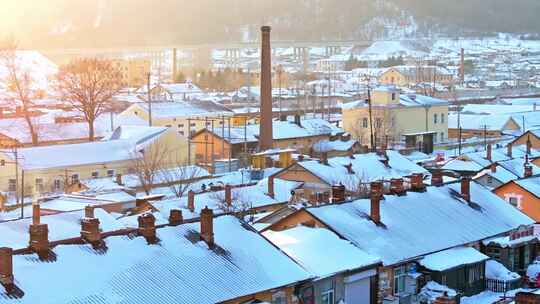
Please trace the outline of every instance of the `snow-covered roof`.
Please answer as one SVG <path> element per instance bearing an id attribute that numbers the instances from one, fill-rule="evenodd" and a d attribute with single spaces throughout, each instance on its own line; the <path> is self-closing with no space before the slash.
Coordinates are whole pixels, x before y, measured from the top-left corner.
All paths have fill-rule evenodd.
<path id="1" fill-rule="evenodd" d="M 185 82 L 187 83 L 178 83 L 162 84 L 158 85 L 171 94 L 185 94 L 198 93 L 202 93 L 202 90 L 194 84 L 189 82 Z"/>
<path id="2" fill-rule="evenodd" d="M 312 146 L 315 152 L 320 152 L 343 151 L 348 151 L 358 142 L 355 140 L 347 140 L 345 141 L 341 140 L 337 140 L 331 141 L 333 140 L 325 139 L 327 140 L 322 140 L 315 143 Z"/>
<path id="3" fill-rule="evenodd" d="M 165 118 L 186 117 L 190 117 L 198 115 L 229 115 L 233 112 L 227 108 L 212 101 L 194 100 L 192 101 L 159 102 L 152 102 L 152 116 L 155 118 Z M 139 103 L 133 105 L 141 108 L 148 113 L 148 103 Z"/>
<path id="4" fill-rule="evenodd" d="M 535 223 L 531 219 L 509 204 L 477 183 L 471 182 L 470 189 L 472 203 L 468 203 L 460 197 L 460 183 L 449 184 L 439 187 L 429 186 L 424 193 L 408 192 L 406 196 L 385 195 L 380 205 L 380 216 L 384 227 L 376 225 L 369 217 L 370 211 L 370 200 L 364 199 L 348 203 L 314 207 L 305 209 L 340 235 L 370 254 L 379 257 L 385 265 L 391 265 L 405 260 L 417 258 L 425 255 L 478 241 L 505 233 L 520 226 Z"/>
<path id="5" fill-rule="evenodd" d="M 448 101 L 428 96 L 415 94 L 400 94 L 399 99 L 400 97 L 399 104 L 386 105 L 382 105 L 378 104 L 373 106 L 382 107 L 408 107 L 431 106 L 441 106 L 448 105 Z M 364 107 L 368 107 L 368 103 L 364 100 L 357 100 L 340 105 L 342 109 L 347 110 Z M 380 87 L 376 90 L 388 90 L 387 87 Z"/>
<path id="6" fill-rule="evenodd" d="M 59 168 L 71 166 L 95 164 L 129 160 L 133 159 L 135 150 L 139 145 L 143 145 L 153 139 L 165 132 L 168 128 L 162 127 L 153 128 L 147 127 L 151 129 L 151 132 L 133 132 L 128 139 L 121 139 L 82 143 L 76 144 L 70 144 L 32 147 L 18 149 L 20 159 L 20 163 L 26 170 L 35 170 L 51 168 Z M 13 157 L 12 153 L 7 153 L 7 157 Z M 146 127 L 136 127 L 144 129 Z"/>
<path id="7" fill-rule="evenodd" d="M 423 257 L 419 262 L 419 264 L 430 270 L 435 271 L 445 271 L 453 268 L 476 263 L 484 261 L 490 258 L 477 250 L 471 247 L 456 247 L 453 248 L 430 254 Z"/>
<path id="8" fill-rule="evenodd" d="M 379 262 L 378 258 L 370 255 L 363 251 L 346 240 L 340 239 L 336 234 L 325 228 L 311 228 L 302 226 L 276 232 L 269 230 L 262 234 L 312 274 L 320 278 L 327 277 L 337 273 L 359 269 L 373 265 Z"/>
<path id="9" fill-rule="evenodd" d="M 256 293 L 294 284 L 310 278 L 309 274 L 255 231 L 232 216 L 223 216 L 214 219 L 213 229 L 216 247 L 210 249 L 205 242 L 200 240 L 200 223 L 195 223 L 157 229 L 158 245 L 148 245 L 146 240 L 142 237 L 113 236 L 105 239 L 107 251 L 98 253 L 89 245 L 58 245 L 53 250 L 57 257 L 55 263 L 42 263 L 33 255 L 14 255 L 13 260 L 13 270 L 17 286 L 25 293 L 23 299 L 12 299 L 2 294 L 0 303 L 42 303 L 44 298 L 50 303 L 163 303 L 179 303 L 192 304 L 221 302 Z"/>
<path id="10" fill-rule="evenodd" d="M 539 198 L 540 198 L 540 176 L 535 176 L 527 178 L 515 180 L 516 185 L 517 184 L 524 189 Z"/>
<path id="11" fill-rule="evenodd" d="M 494 260 L 493 260 L 486 261 L 485 273 L 487 279 L 506 281 L 518 279 L 520 278 L 520 275 L 514 272 L 509 271 L 504 265 Z"/>
<path id="12" fill-rule="evenodd" d="M 341 183 L 350 191 L 355 191 L 360 182 L 368 182 L 377 180 L 403 177 L 411 175 L 414 173 L 428 173 L 428 171 L 420 166 L 409 160 L 398 152 L 390 149 L 386 152 L 389 162 L 388 168 L 382 161 L 384 156 L 378 155 L 376 153 L 358 154 L 354 155 L 354 159 L 347 157 L 334 157 L 328 159 L 328 166 L 317 160 L 311 160 L 296 163 L 318 177 L 328 184 L 333 185 Z M 354 174 L 350 174 L 345 166 L 351 164 Z"/>
<path id="13" fill-rule="evenodd" d="M 405 65 L 400 65 L 398 66 L 394 66 L 387 68 L 384 72 L 395 70 L 404 75 L 409 76 L 414 76 L 418 74 L 434 75 L 440 76 L 442 75 L 451 76 L 455 75 L 447 69 L 443 67 L 437 66 L 432 66 L 426 65 L 428 66 Z"/>
<path id="14" fill-rule="evenodd" d="M 41 224 L 48 224 L 49 234 L 49 241 L 56 241 L 80 237 L 81 225 L 80 220 L 85 217 L 84 209 L 75 211 L 59 213 L 51 215 L 41 216 Z M 27 248 L 29 244 L 29 227 L 32 222 L 32 217 L 17 220 L 2 222 L 0 224 L 0 229 L 2 232 L 0 235 L 0 245 L 10 247 L 14 249 L 20 249 Z M 108 232 L 118 230 L 122 228 L 110 214 L 100 208 L 95 208 L 94 212 L 94 216 L 99 219 L 101 228 L 103 232 Z"/>
<path id="15" fill-rule="evenodd" d="M 299 126 L 292 121 L 283 121 L 277 120 L 273 121 L 273 139 L 277 140 L 308 137 L 335 134 L 344 132 L 343 129 L 338 127 L 324 119 L 317 118 L 301 119 L 301 126 Z M 245 127 L 236 127 L 230 128 L 230 133 L 228 128 L 223 129 L 219 127 L 214 127 L 214 134 L 217 136 L 222 137 L 224 132 L 224 138 L 234 144 L 246 142 L 257 142 L 259 136 L 260 128 L 260 124 L 252 124 Z M 211 132 L 208 128 L 207 130 Z"/>
<path id="16" fill-rule="evenodd" d="M 299 187 L 303 183 L 299 182 L 294 182 L 277 179 L 274 182 L 274 196 L 273 198 L 268 195 L 268 179 L 265 178 L 254 185 L 235 187 L 232 188 L 232 205 L 231 210 L 243 210 L 282 203 L 289 201 L 291 195 L 291 191 Z M 225 203 L 225 190 L 213 191 L 196 194 L 194 202 L 195 207 L 193 213 L 187 208 L 188 202 L 187 194 L 179 198 L 165 200 L 153 202 L 152 205 L 164 216 L 168 217 L 171 209 L 181 209 L 185 218 L 194 218 L 198 217 L 202 209 L 206 207 L 213 209 L 215 214 L 224 213 Z"/>

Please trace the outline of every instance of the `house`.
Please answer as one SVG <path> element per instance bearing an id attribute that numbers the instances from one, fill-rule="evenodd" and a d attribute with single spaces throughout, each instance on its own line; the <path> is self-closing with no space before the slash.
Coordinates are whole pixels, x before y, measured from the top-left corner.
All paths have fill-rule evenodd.
<path id="1" fill-rule="evenodd" d="M 266 227 L 263 231 L 285 231 L 301 225 L 311 227 L 328 229 L 370 255 L 380 258 L 382 265 L 378 270 L 378 285 L 379 299 L 383 299 L 387 303 L 399 303 L 403 301 L 415 301 L 419 290 L 426 282 L 433 281 L 466 295 L 470 295 L 484 290 L 485 264 L 486 256 L 479 252 L 483 240 L 508 234 L 522 225 L 531 225 L 534 221 L 480 185 L 464 178 L 460 183 L 443 184 L 408 190 L 404 195 L 382 195 L 383 185 L 379 182 L 371 183 L 371 199 L 362 199 L 348 202 L 322 205 L 304 208 Z"/>
<path id="2" fill-rule="evenodd" d="M 340 136 L 332 136 L 328 139 L 318 141 L 313 144 L 311 153 L 310 154 L 314 157 L 321 158 L 324 152 L 328 157 L 332 157 L 345 156 L 361 152 L 362 148 L 358 142 L 358 141 L 351 139 L 351 135 L 347 133 Z"/>
<path id="3" fill-rule="evenodd" d="M 520 227 L 508 235 L 496 237 L 484 240 L 482 243 L 484 247 L 483 251 L 496 261 L 501 263 L 508 269 L 521 275 L 525 275 L 528 266 L 533 263 L 538 255 L 538 244 L 540 243 L 538 237 L 538 229 L 536 224 L 532 225 L 525 225 Z"/>
<path id="4" fill-rule="evenodd" d="M 34 218 L 30 231 L 35 240 L 28 248 L 21 250 L 3 247 L 0 251 L 0 272 L 3 276 L 0 303 L 67 303 L 95 301 L 103 303 L 119 302 L 132 303 L 222 303 L 231 304 L 267 302 L 292 304 L 296 286 L 310 279 L 310 274 L 248 225 L 233 216 L 221 216 L 214 218 L 211 209 L 205 209 L 200 222 L 172 222 L 165 225 L 156 226 L 154 217 L 150 214 L 144 214 L 138 217 L 138 227 L 134 229 L 120 229 L 105 234 L 100 221 L 89 213 L 78 225 L 79 235 L 72 239 L 66 239 L 58 243 L 49 243 L 49 236 L 34 233 L 53 226 L 44 224 L 46 216 Z"/>
<path id="5" fill-rule="evenodd" d="M 280 180 L 302 182 L 304 184 L 300 187 L 303 198 L 313 203 L 328 202 L 333 192 L 333 188 L 337 186 L 343 186 L 345 191 L 344 195 L 356 197 L 363 195 L 366 187 L 370 182 L 378 180 L 392 181 L 403 184 L 403 178 L 415 175 L 420 176 L 420 183 L 422 183 L 423 175 L 428 173 L 428 171 L 407 159 L 396 151 L 389 150 L 382 154 L 373 153 L 361 154 L 357 154 L 345 157 L 323 158 L 320 160 L 313 160 L 299 161 L 276 173 L 272 176 L 275 181 Z"/>
<path id="6" fill-rule="evenodd" d="M 510 181 L 492 190 L 495 194 L 520 210 L 536 221 L 540 221 L 540 177 L 537 175 L 540 174 L 540 170 L 537 170 L 535 176 L 531 176 Z"/>
<path id="7" fill-rule="evenodd" d="M 448 118 L 448 138 L 457 139 L 461 136 L 461 140 L 475 137 L 478 138 L 499 138 L 508 133 L 518 132 L 520 130 L 520 126 L 510 114 L 495 114 L 491 115 L 485 114 L 465 114 L 451 113 Z"/>
<path id="8" fill-rule="evenodd" d="M 410 95 L 402 94 L 398 88 L 387 86 L 389 87 L 379 87 L 372 92 L 371 100 L 372 110 L 372 121 L 370 123 L 369 104 L 362 100 L 342 105 L 343 123 L 343 128 L 363 145 L 370 145 L 371 125 L 373 129 L 374 137 L 377 147 L 392 144 L 400 144 L 407 140 L 408 146 L 416 147 L 416 133 L 419 137 L 429 131 L 431 139 L 434 143 L 444 142 L 448 137 L 448 101 L 421 95 Z M 408 134 L 409 140 L 403 137 Z M 422 142 L 428 140 L 423 138 Z M 412 144 L 408 141 L 412 139 Z"/>
<path id="9" fill-rule="evenodd" d="M 454 84 L 454 74 L 445 68 L 437 66 L 421 66 L 403 65 L 401 66 L 395 66 L 387 68 L 378 78 L 379 84 L 386 85 L 394 85 L 404 87 L 409 87 L 421 83 L 439 83 L 448 86 Z"/>
<path id="10" fill-rule="evenodd" d="M 260 124 L 252 124 L 239 127 L 223 128 L 215 126 L 214 130 L 208 127 L 194 134 L 192 138 L 197 161 L 207 163 L 213 159 L 218 159 L 239 158 L 242 154 L 253 153 L 257 150 L 259 138 L 260 128 Z M 299 115 L 295 115 L 293 120 L 288 120 L 283 117 L 278 120 L 273 120 L 273 147 L 283 149 L 289 148 L 296 150 L 300 153 L 308 154 L 311 150 L 312 145 L 322 140 L 329 140 L 332 136 L 344 133 L 342 129 L 327 121 L 319 118 L 306 118 L 302 119 Z"/>
<path id="11" fill-rule="evenodd" d="M 152 126 L 163 126 L 171 128 L 181 136 L 187 137 L 196 132 L 205 128 L 210 128 L 213 124 L 215 128 L 227 128 L 230 124 L 229 117 L 233 115 L 233 112 L 227 108 L 212 101 L 182 101 L 166 102 L 160 101 L 152 102 L 150 111 L 149 103 L 134 103 L 118 116 L 123 117 L 130 117 L 135 116 L 149 123 L 151 111 L 151 122 Z"/>
<path id="12" fill-rule="evenodd" d="M 528 141 L 529 143 L 530 141 L 531 148 L 538 150 L 540 150 L 540 129 L 531 129 L 522 134 L 511 142 L 514 145 L 526 145 Z"/>
<path id="13" fill-rule="evenodd" d="M 279 231 L 267 231 L 262 234 L 308 271 L 315 279 L 300 286 L 300 297 L 301 303 L 349 303 L 367 304 L 376 303 L 377 269 L 379 265 L 379 259 L 370 255 L 328 229 L 304 226 L 299 226 L 287 230 Z"/>
<path id="14" fill-rule="evenodd" d="M 135 160 L 143 156 L 146 148 L 146 157 L 150 157 L 159 150 L 163 151 L 160 163 L 173 167 L 187 160 L 187 142 L 185 138 L 178 135 L 173 131 L 164 127 L 123 126 L 116 129 L 108 140 L 75 144 L 44 146 L 21 148 L 13 151 L 5 150 L 0 153 L 0 162 L 4 166 L 0 176 L 0 187 L 1 191 L 14 194 L 19 184 L 19 193 L 31 196 L 32 193 L 58 193 L 66 190 L 69 186 L 79 184 L 80 180 L 106 176 L 113 177 L 117 174 L 124 174 L 135 173 Z"/>
<path id="15" fill-rule="evenodd" d="M 151 67 L 151 63 L 149 59 L 135 58 L 130 58 L 128 59 L 116 59 L 112 60 L 112 64 L 121 72 L 121 85 L 124 87 L 128 87 L 130 88 L 142 86 L 147 82 L 147 75 L 149 75 Z"/>
<path id="16" fill-rule="evenodd" d="M 169 83 L 159 84 L 154 86 L 150 89 L 150 93 L 152 100 L 163 101 L 187 101 L 197 99 L 198 96 L 203 94 L 202 90 L 194 84 L 190 82 L 186 82 L 184 83 Z M 143 86 L 138 91 L 138 93 L 143 94 L 147 94 L 147 88 Z"/>

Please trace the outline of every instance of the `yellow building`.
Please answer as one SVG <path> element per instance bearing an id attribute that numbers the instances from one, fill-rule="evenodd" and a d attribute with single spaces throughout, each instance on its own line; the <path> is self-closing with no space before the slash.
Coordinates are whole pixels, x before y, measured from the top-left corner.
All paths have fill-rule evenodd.
<path id="1" fill-rule="evenodd" d="M 372 104 L 373 130 L 377 144 L 390 143 L 401 143 L 404 139 L 402 135 L 425 132 L 434 132 L 434 143 L 444 142 L 448 137 L 448 101 L 421 95 L 407 95 L 401 94 L 399 89 L 390 86 L 388 87 L 379 87 L 372 92 Z M 369 108 L 367 102 L 362 100 L 345 104 L 342 108 L 343 120 L 343 128 L 363 145 L 370 145 L 370 129 Z"/>
<path id="2" fill-rule="evenodd" d="M 151 68 L 151 64 L 150 60 L 146 59 L 139 59 L 135 58 L 133 59 L 119 59 L 113 60 L 113 64 L 121 70 L 122 76 L 122 86 L 131 88 L 135 87 L 139 87 L 147 83 L 147 76 Z"/>
<path id="3" fill-rule="evenodd" d="M 175 102 L 152 102 L 151 106 L 152 126 L 164 126 L 169 127 L 176 131 L 181 136 L 186 137 L 196 132 L 205 128 L 211 129 L 213 120 L 214 129 L 221 129 L 222 124 L 228 129 L 230 118 L 234 113 L 226 107 L 210 101 L 191 101 L 189 102 L 177 101 Z M 121 117 L 135 116 L 149 122 L 150 116 L 150 108 L 148 103 L 135 103 L 119 115 Z"/>
<path id="4" fill-rule="evenodd" d="M 413 86 L 413 85 L 421 83 L 434 83 L 445 85 L 451 85 L 454 79 L 454 75 L 451 72 L 444 68 L 436 66 L 395 66 L 387 69 L 379 76 L 378 80 L 379 84 L 386 85 L 393 85 L 405 87 Z"/>
<path id="5" fill-rule="evenodd" d="M 0 161 L 4 165 L 0 173 L 0 191 L 4 193 L 13 194 L 19 184 L 19 194 L 23 189 L 26 197 L 35 193 L 52 193 L 63 192 L 66 187 L 77 184 L 80 180 L 107 176 L 112 177 L 118 174 L 134 174 L 140 163 L 135 160 L 154 155 L 160 155 L 160 165 L 166 167 L 178 167 L 179 164 L 187 161 L 187 140 L 170 129 L 162 127 L 123 126 L 116 129 L 108 140 L 76 144 L 46 146 L 23 148 L 17 149 L 17 162 L 14 151 L 0 151 Z M 24 175 L 24 187 L 21 186 Z"/>

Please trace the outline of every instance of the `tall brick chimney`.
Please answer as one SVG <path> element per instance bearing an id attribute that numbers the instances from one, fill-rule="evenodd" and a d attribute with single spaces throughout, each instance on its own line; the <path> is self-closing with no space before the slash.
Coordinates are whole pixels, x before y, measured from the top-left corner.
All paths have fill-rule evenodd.
<path id="1" fill-rule="evenodd" d="M 492 161 L 492 145 L 490 144 L 487 145 L 486 154 L 486 158 L 488 161 Z"/>
<path id="2" fill-rule="evenodd" d="M 12 248 L 2 247 L 0 250 L 0 284 L 8 288 L 14 284 L 13 267 L 13 252 Z"/>
<path id="3" fill-rule="evenodd" d="M 461 180 L 461 194 L 463 198 L 464 199 L 468 202 L 472 201 L 471 200 L 470 186 L 471 180 L 469 177 L 463 177 Z"/>
<path id="4" fill-rule="evenodd" d="M 226 184 L 225 187 L 225 202 L 228 207 L 231 207 L 232 205 L 232 188 L 230 184 Z"/>
<path id="5" fill-rule="evenodd" d="M 29 227 L 29 232 L 30 236 L 29 247 L 33 252 L 37 253 L 40 259 L 45 260 L 49 258 L 49 251 L 48 228 L 48 224 L 31 224 Z"/>
<path id="6" fill-rule="evenodd" d="M 138 218 L 138 233 L 142 236 L 147 240 L 148 244 L 153 244 L 157 243 L 158 240 L 156 235 L 155 218 L 151 213 L 147 213 L 140 215 Z"/>
<path id="7" fill-rule="evenodd" d="M 461 48 L 460 57 L 460 77 L 461 83 L 464 83 L 465 79 L 465 53 L 464 48 Z"/>
<path id="8" fill-rule="evenodd" d="M 183 219 L 182 210 L 178 209 L 171 209 L 170 211 L 169 220 L 169 224 L 173 226 L 181 225 L 183 223 Z"/>
<path id="9" fill-rule="evenodd" d="M 200 218 L 200 226 L 201 224 L 200 233 L 201 240 L 205 241 L 210 249 L 214 247 L 214 242 L 213 219 L 213 210 L 208 208 L 207 206 L 201 211 Z"/>
<path id="10" fill-rule="evenodd" d="M 188 192 L 188 197 L 187 208 L 192 212 L 194 212 L 195 208 L 195 195 L 194 191 L 190 190 Z"/>
<path id="11" fill-rule="evenodd" d="M 382 197 L 383 193 L 383 183 L 379 181 L 375 181 L 377 182 L 371 182 L 370 185 L 370 216 L 373 222 L 377 224 L 381 224 L 380 207 L 380 201 Z"/>
<path id="12" fill-rule="evenodd" d="M 264 151 L 273 148 L 273 125 L 272 102 L 272 72 L 270 36 L 271 28 L 270 26 L 263 26 L 261 29 L 262 36 L 261 41 L 262 41 L 261 50 L 261 70 L 260 97 L 261 103 L 260 110 L 261 114 L 259 146 L 260 151 Z"/>

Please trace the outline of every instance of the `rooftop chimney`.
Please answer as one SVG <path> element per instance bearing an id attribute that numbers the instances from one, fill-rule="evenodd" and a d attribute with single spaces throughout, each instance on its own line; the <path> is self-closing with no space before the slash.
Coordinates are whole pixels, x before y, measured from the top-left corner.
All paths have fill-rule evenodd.
<path id="1" fill-rule="evenodd" d="M 496 173 L 497 171 L 497 165 L 496 163 L 492 163 L 490 166 L 490 169 L 492 173 Z"/>
<path id="2" fill-rule="evenodd" d="M 294 123 L 300 127 L 302 126 L 301 123 L 301 116 L 299 114 L 295 114 L 294 117 Z"/>
<path id="3" fill-rule="evenodd" d="M 471 181 L 469 177 L 463 177 L 461 180 L 461 194 L 463 198 L 464 199 L 468 202 L 472 201 L 471 200 L 470 187 L 470 183 Z"/>
<path id="4" fill-rule="evenodd" d="M 352 149 L 347 152 L 350 159 L 355 159 L 354 153 Z"/>
<path id="5" fill-rule="evenodd" d="M 181 225 L 183 223 L 183 219 L 182 210 L 178 209 L 171 209 L 170 211 L 169 220 L 169 224 L 173 226 Z"/>
<path id="6" fill-rule="evenodd" d="M 12 248 L 2 247 L 0 250 L 0 283 L 9 290 L 9 286 L 13 286 L 14 282 L 13 269 L 13 252 Z"/>
<path id="7" fill-rule="evenodd" d="M 320 163 L 324 165 L 328 165 L 328 153 L 326 152 L 321 152 L 321 156 Z"/>
<path id="8" fill-rule="evenodd" d="M 232 189 L 231 185 L 227 184 L 225 186 L 225 202 L 228 207 L 231 207 L 232 205 Z"/>
<path id="9" fill-rule="evenodd" d="M 88 218 L 94 218 L 95 214 L 94 216 L 94 207 L 90 206 L 85 206 L 84 210 L 85 214 L 85 217 Z"/>
<path id="10" fill-rule="evenodd" d="M 524 177 L 527 178 L 532 176 L 533 174 L 533 168 L 531 164 L 527 162 L 525 163 L 524 164 Z"/>
<path id="11" fill-rule="evenodd" d="M 190 190 L 188 192 L 188 199 L 187 208 L 192 212 L 194 212 L 195 208 L 195 195 L 194 191 Z"/>
<path id="12" fill-rule="evenodd" d="M 512 158 L 513 147 L 511 143 L 510 142 L 507 146 L 507 156 L 510 158 Z"/>
<path id="13" fill-rule="evenodd" d="M 49 251 L 48 228 L 48 224 L 31 224 L 29 227 L 29 232 L 30 236 L 29 247 L 33 252 L 37 253 L 41 260 L 45 260 L 49 258 Z"/>
<path id="14" fill-rule="evenodd" d="M 156 235 L 155 218 L 151 213 L 147 213 L 140 215 L 138 218 L 138 233 L 142 236 L 147 240 L 148 244 L 153 244 L 157 243 L 158 240 Z"/>
<path id="15" fill-rule="evenodd" d="M 32 206 L 32 223 L 35 225 L 39 225 L 40 223 L 40 207 L 39 203 L 33 203 Z"/>
<path id="16" fill-rule="evenodd" d="M 370 185 L 370 191 L 371 191 L 370 195 L 371 199 L 370 210 L 370 216 L 373 221 L 374 222 L 378 225 L 381 224 L 380 207 L 380 201 L 382 196 L 383 190 L 383 183 L 379 181 L 375 182 L 371 182 Z"/>
<path id="17" fill-rule="evenodd" d="M 421 173 L 413 173 L 411 176 L 410 180 L 411 184 L 411 189 L 412 191 L 421 192 L 425 191 L 425 186 L 423 182 L 423 174 Z"/>
<path id="18" fill-rule="evenodd" d="M 345 195 L 346 189 L 344 185 L 342 184 L 338 184 L 340 185 L 336 185 L 332 186 L 332 203 L 340 203 L 345 201 Z"/>
<path id="19" fill-rule="evenodd" d="M 488 161 L 492 161 L 492 145 L 490 144 L 487 145 L 486 154 L 486 158 Z"/>
<path id="20" fill-rule="evenodd" d="M 532 143 L 529 136 L 527 137 L 526 146 L 526 154 L 529 155 L 531 154 L 532 147 Z"/>
<path id="21" fill-rule="evenodd" d="M 270 26 L 263 26 L 261 29 L 262 36 L 261 55 L 261 73 L 260 94 L 261 104 L 260 109 L 261 113 L 260 130 L 259 147 L 261 151 L 272 149 L 273 145 L 273 124 L 272 101 L 272 72 L 270 36 L 271 28 Z"/>
<path id="22" fill-rule="evenodd" d="M 123 175 L 119 173 L 117 174 L 116 175 L 116 184 L 121 185 L 123 185 L 122 176 Z"/>
<path id="23" fill-rule="evenodd" d="M 303 154 L 299 154 L 297 159 L 298 161 L 299 162 L 305 161 L 304 160 L 304 155 Z"/>
<path id="24" fill-rule="evenodd" d="M 86 217 L 81 220 L 81 235 L 82 239 L 91 244 L 95 246 L 100 245 L 102 238 L 101 236 L 100 223 L 99 219 L 91 217 Z"/>
<path id="25" fill-rule="evenodd" d="M 343 166 L 347 169 L 347 173 L 350 174 L 355 174 L 355 172 L 354 172 L 352 163 L 350 163 L 348 164 Z"/>
<path id="26" fill-rule="evenodd" d="M 275 194 L 274 189 L 274 177 L 273 175 L 268 177 L 268 185 L 267 194 L 272 198 L 274 198 Z"/>
<path id="27" fill-rule="evenodd" d="M 213 219 L 213 210 L 208 208 L 207 206 L 201 211 L 200 218 L 200 226 L 201 224 L 200 232 L 201 240 L 204 240 L 207 244 L 209 248 L 213 248 L 214 246 L 214 242 Z"/>
<path id="28" fill-rule="evenodd" d="M 406 191 L 404 187 L 403 179 L 401 178 L 392 178 L 390 182 L 390 192 L 393 194 L 400 196 L 406 195 Z"/>
<path id="29" fill-rule="evenodd" d="M 436 186 L 438 187 L 443 185 L 443 175 L 441 171 L 436 171 L 432 172 L 431 180 L 431 184 L 432 186 Z"/>

